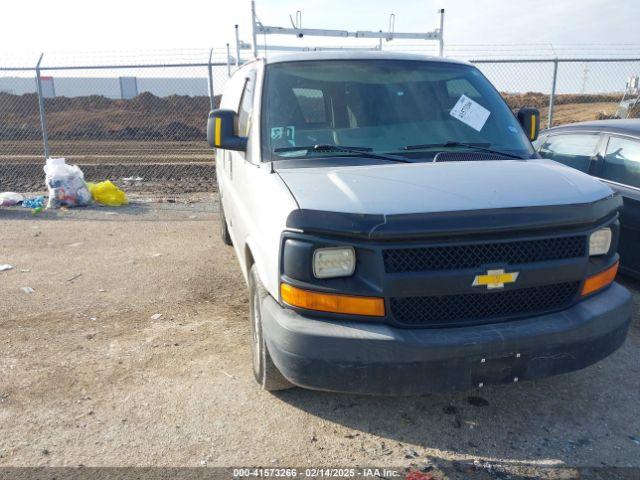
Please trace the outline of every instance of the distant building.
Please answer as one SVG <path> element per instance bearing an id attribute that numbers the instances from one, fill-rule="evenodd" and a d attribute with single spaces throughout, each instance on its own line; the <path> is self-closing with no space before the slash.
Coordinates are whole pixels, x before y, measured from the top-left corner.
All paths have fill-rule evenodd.
<path id="1" fill-rule="evenodd" d="M 98 95 L 113 99 L 132 98 L 143 92 L 149 92 L 159 97 L 164 97 L 172 95 L 201 96 L 208 96 L 208 81 L 206 76 L 200 78 L 186 77 L 179 78 L 171 77 L 160 78 L 156 77 L 61 77 L 41 76 L 44 98 L 63 97 L 76 97 Z M 17 95 L 37 92 L 35 77 L 0 77 L 0 91 Z M 216 93 L 220 93 L 227 78 L 225 70 L 224 76 L 220 75 L 216 78 L 217 82 L 214 86 Z"/>
<path id="2" fill-rule="evenodd" d="M 138 95 L 138 90 L 137 81 L 136 77 L 119 77 L 120 91 L 120 97 L 123 99 L 129 99 L 133 98 Z"/>
<path id="3" fill-rule="evenodd" d="M 41 76 L 42 94 L 44 98 L 54 98 L 56 97 L 54 80 L 52 76 Z"/>

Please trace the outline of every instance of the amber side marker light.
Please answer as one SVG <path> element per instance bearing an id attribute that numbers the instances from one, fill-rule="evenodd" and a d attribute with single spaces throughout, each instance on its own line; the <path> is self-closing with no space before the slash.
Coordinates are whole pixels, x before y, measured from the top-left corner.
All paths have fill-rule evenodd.
<path id="1" fill-rule="evenodd" d="M 301 308 L 326 312 L 356 315 L 371 316 L 385 316 L 384 300 L 381 298 L 344 295 L 340 294 L 330 294 L 311 291 L 300 289 L 282 282 L 281 287 L 281 298 L 288 305 Z"/>
<path id="2" fill-rule="evenodd" d="M 595 292 L 607 286 L 613 282 L 617 273 L 619 262 L 616 262 L 614 265 L 601 272 L 586 279 L 580 296 L 585 296 Z"/>

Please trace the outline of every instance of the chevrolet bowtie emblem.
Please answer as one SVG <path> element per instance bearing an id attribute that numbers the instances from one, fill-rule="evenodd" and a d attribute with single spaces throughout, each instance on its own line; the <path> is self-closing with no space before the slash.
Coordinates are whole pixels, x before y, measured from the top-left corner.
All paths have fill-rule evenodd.
<path id="1" fill-rule="evenodd" d="M 485 286 L 489 289 L 503 288 L 506 283 L 513 283 L 518 279 L 519 272 L 511 272 L 507 273 L 504 269 L 496 269 L 494 270 L 488 270 L 486 274 L 478 275 L 474 279 L 472 286 Z"/>

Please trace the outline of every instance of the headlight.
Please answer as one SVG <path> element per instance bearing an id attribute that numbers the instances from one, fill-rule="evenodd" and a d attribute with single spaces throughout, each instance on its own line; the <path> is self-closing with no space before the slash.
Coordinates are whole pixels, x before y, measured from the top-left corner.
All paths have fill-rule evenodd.
<path id="1" fill-rule="evenodd" d="M 603 255 L 609 251 L 611 245 L 612 233 L 610 228 L 603 228 L 591 234 L 589 241 L 589 256 Z"/>
<path id="2" fill-rule="evenodd" d="M 314 251 L 313 260 L 313 273 L 316 278 L 330 278 L 351 276 L 354 273 L 356 260 L 355 252 L 352 247 L 334 247 L 330 248 L 319 248 Z"/>

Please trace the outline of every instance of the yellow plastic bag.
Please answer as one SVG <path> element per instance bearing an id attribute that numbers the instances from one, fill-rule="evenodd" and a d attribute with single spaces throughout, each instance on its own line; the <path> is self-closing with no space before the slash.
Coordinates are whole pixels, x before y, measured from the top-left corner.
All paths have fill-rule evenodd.
<path id="1" fill-rule="evenodd" d="M 86 183 L 94 201 L 101 204 L 109 206 L 119 206 L 128 204 L 128 201 L 124 192 L 110 181 L 105 181 L 101 182 L 95 183 L 88 182 Z"/>

